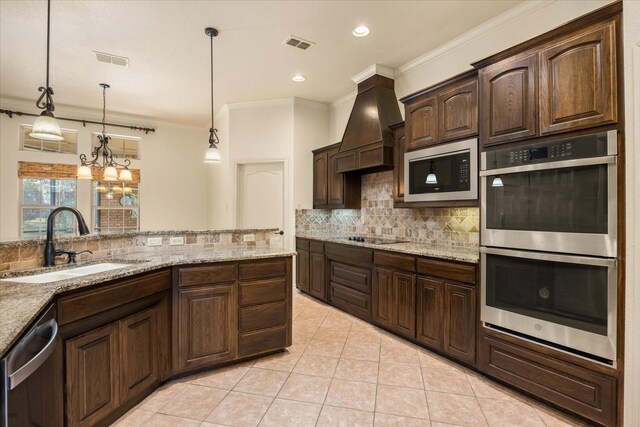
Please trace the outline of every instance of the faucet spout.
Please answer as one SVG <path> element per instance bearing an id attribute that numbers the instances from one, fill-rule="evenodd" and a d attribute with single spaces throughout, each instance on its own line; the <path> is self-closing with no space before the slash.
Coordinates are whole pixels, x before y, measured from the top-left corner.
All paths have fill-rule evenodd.
<path id="1" fill-rule="evenodd" d="M 78 223 L 79 233 L 81 235 L 86 235 L 90 233 L 90 231 L 81 213 L 77 209 L 69 207 L 59 207 L 53 210 L 52 210 L 47 219 L 47 230 L 45 247 L 44 258 L 44 266 L 47 267 L 55 265 L 55 249 L 53 244 L 54 230 L 54 222 L 55 218 L 60 212 L 67 211 L 73 213 L 76 217 Z"/>

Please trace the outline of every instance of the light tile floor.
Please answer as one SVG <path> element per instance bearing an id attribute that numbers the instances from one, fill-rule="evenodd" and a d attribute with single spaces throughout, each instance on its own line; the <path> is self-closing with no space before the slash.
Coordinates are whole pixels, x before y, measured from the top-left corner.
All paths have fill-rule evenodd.
<path id="1" fill-rule="evenodd" d="M 285 352 L 225 368 L 214 370 L 169 382 L 156 391 L 117 422 L 116 426 L 257 426 L 416 426 L 438 427 L 451 426 L 572 426 L 581 424 L 566 416 L 499 385 L 463 367 L 298 292 L 294 291 L 293 316 L 293 345 Z"/>

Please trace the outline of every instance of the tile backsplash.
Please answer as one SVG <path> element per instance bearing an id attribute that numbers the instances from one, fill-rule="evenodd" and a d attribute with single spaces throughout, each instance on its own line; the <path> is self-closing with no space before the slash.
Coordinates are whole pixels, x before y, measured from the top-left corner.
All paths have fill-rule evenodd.
<path id="1" fill-rule="evenodd" d="M 473 247 L 479 247 L 479 208 L 393 208 L 393 171 L 362 175 L 362 201 L 360 210 L 343 210 L 304 209 L 296 211 L 296 232 L 313 234 L 368 235 L 402 238 L 408 241 L 439 245 Z"/>

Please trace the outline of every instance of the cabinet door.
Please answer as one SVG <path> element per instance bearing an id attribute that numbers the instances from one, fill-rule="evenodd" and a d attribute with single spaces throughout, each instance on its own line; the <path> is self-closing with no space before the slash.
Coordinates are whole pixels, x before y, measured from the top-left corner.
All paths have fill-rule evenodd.
<path id="1" fill-rule="evenodd" d="M 342 206 L 345 202 L 344 197 L 345 185 L 344 174 L 336 172 L 337 165 L 336 164 L 336 155 L 339 151 L 339 147 L 332 149 L 327 152 L 328 163 L 327 178 L 327 204 L 333 206 Z"/>
<path id="2" fill-rule="evenodd" d="M 444 329 L 443 325 L 444 311 L 444 284 L 442 281 L 419 277 L 417 288 L 418 295 L 417 300 L 417 340 L 422 343 L 433 348 L 439 349 L 443 349 L 443 337 Z"/>
<path id="3" fill-rule="evenodd" d="M 444 347 L 443 351 L 460 360 L 471 364 L 475 363 L 476 334 L 475 297 L 475 289 L 471 287 L 445 283 Z"/>
<path id="4" fill-rule="evenodd" d="M 522 139 L 537 135 L 537 72 L 538 64 L 537 54 L 533 54 L 527 57 L 519 59 L 508 59 L 492 65 L 480 71 L 481 129 L 481 143 L 483 147 Z"/>
<path id="5" fill-rule="evenodd" d="M 309 252 L 304 250 L 297 249 L 297 282 L 296 284 L 297 288 L 303 291 L 308 292 L 310 291 L 310 265 Z"/>
<path id="6" fill-rule="evenodd" d="M 394 130 L 394 179 L 393 198 L 394 202 L 404 202 L 404 164 L 405 142 L 405 136 L 404 127 L 401 127 Z"/>
<path id="7" fill-rule="evenodd" d="M 160 381 L 159 355 L 161 350 L 158 325 L 159 317 L 158 308 L 154 307 L 148 310 L 130 316 L 120 321 L 120 327 L 121 385 L 121 401 L 123 402 L 142 393 L 149 387 Z"/>
<path id="8" fill-rule="evenodd" d="M 476 79 L 459 84 L 438 94 L 438 117 L 439 141 L 444 142 L 473 136 L 478 133 L 478 81 Z"/>
<path id="9" fill-rule="evenodd" d="M 119 382 L 120 364 L 118 324 L 114 323 L 66 341 L 66 362 L 67 424 L 72 427 L 83 425 L 92 425 L 118 407 L 120 386 Z"/>
<path id="10" fill-rule="evenodd" d="M 600 23 L 578 33 L 574 36 L 540 51 L 540 97 L 541 133 L 545 134 L 585 128 L 617 122 L 617 90 L 615 21 Z"/>
<path id="11" fill-rule="evenodd" d="M 314 154 L 313 167 L 313 203 L 314 207 L 319 206 L 326 206 L 328 202 L 328 157 L 327 152 Z"/>
<path id="12" fill-rule="evenodd" d="M 394 318 L 393 326 L 394 330 L 403 335 L 413 339 L 415 338 L 416 324 L 415 326 L 416 316 L 416 300 L 415 296 L 416 290 L 416 279 L 414 274 L 393 272 L 393 297 L 394 303 L 393 320 Z"/>
<path id="13" fill-rule="evenodd" d="M 235 290 L 235 285 L 218 285 L 209 287 L 179 290 L 179 364 L 181 369 L 200 367 L 234 358 L 236 354 L 237 332 L 236 312 L 237 308 Z"/>
<path id="14" fill-rule="evenodd" d="M 394 306 L 393 285 L 393 271 L 382 268 L 375 268 L 372 289 L 372 299 L 373 319 L 375 323 L 385 327 L 392 328 L 394 316 L 393 310 Z"/>
<path id="15" fill-rule="evenodd" d="M 323 254 L 311 253 L 310 256 L 310 294 L 321 299 L 325 299 L 325 259 Z"/>
<path id="16" fill-rule="evenodd" d="M 438 143 L 438 105 L 436 96 L 434 95 L 420 101 L 406 105 L 405 109 L 406 145 L 406 151 L 413 150 Z"/>

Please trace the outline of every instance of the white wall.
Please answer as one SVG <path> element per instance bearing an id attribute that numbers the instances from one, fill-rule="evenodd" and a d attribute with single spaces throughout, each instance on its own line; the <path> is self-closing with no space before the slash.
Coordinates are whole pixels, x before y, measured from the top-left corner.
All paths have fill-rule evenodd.
<path id="1" fill-rule="evenodd" d="M 143 125 L 156 128 L 156 132 L 147 134 L 121 128 L 107 128 L 107 132 L 141 137 L 141 159 L 132 161 L 132 167 L 141 169 L 140 200 L 140 228 L 144 230 L 205 228 L 207 224 L 207 193 L 206 189 L 207 171 L 202 161 L 207 145 L 207 135 L 206 130 L 137 117 L 108 114 L 108 122 Z M 0 239 L 16 239 L 20 237 L 19 200 L 19 181 L 17 175 L 17 161 L 28 161 L 48 163 L 79 164 L 78 155 L 32 152 L 19 150 L 21 124 L 33 124 L 34 118 L 26 116 L 10 118 L 3 114 L 0 118 Z M 60 121 L 61 127 L 78 131 L 78 153 L 90 154 L 92 133 L 101 131 L 101 125 L 88 125 L 84 128 L 81 123 Z M 88 221 L 91 217 L 91 198 L 90 181 L 78 181 L 78 208 Z M 100 121 L 101 112 L 58 107 L 55 112 L 57 116 Z M 5 109 L 32 112 L 36 110 L 32 102 L 1 99 L 0 104 Z"/>
<path id="2" fill-rule="evenodd" d="M 636 1 L 624 0 L 623 6 L 624 48 L 625 104 L 625 142 L 627 219 L 626 242 L 626 296 L 625 325 L 626 329 L 625 350 L 625 399 L 624 426 L 640 426 L 640 354 L 640 261 L 640 227 L 636 222 L 640 209 L 640 172 L 637 167 L 640 163 L 640 106 L 640 2 Z"/>

